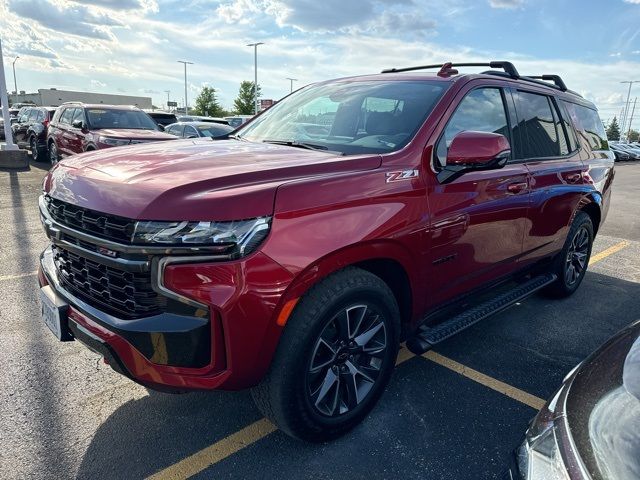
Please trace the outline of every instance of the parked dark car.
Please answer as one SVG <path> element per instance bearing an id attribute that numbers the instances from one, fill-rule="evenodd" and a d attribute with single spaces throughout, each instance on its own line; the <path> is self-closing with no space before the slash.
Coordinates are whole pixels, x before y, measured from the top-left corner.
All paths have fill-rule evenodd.
<path id="1" fill-rule="evenodd" d="M 234 130 L 234 128 L 228 125 L 205 122 L 179 122 L 174 124 L 167 126 L 165 130 L 168 133 L 183 138 L 197 138 L 202 137 L 215 138 L 224 137 Z"/>
<path id="2" fill-rule="evenodd" d="M 157 110 L 144 110 L 154 121 L 163 131 L 167 126 L 172 124 L 178 122 L 178 120 L 175 114 L 169 112 L 165 112 Z"/>
<path id="3" fill-rule="evenodd" d="M 516 480 L 552 479 L 583 480 L 599 479 L 632 480 L 640 479 L 640 321 L 636 321 L 611 339 L 569 373 L 558 391 L 538 414 L 528 429 L 525 441 L 515 454 L 510 471 L 506 478 Z"/>
<path id="4" fill-rule="evenodd" d="M 84 152 L 105 148 L 158 141 L 175 140 L 175 136 L 160 131 L 156 123 L 144 112 L 136 107 L 130 106 L 94 105 L 72 102 L 64 104 L 58 108 L 49 126 L 47 138 L 47 144 L 50 162 L 54 165 L 62 157 Z"/>
<path id="5" fill-rule="evenodd" d="M 613 144 L 615 149 L 621 150 L 627 153 L 631 160 L 640 160 L 640 149 L 629 144 L 625 143 L 618 142 Z"/>
<path id="6" fill-rule="evenodd" d="M 56 109 L 55 107 L 28 107 L 23 109 L 21 115 L 12 126 L 12 131 L 14 142 L 21 148 L 30 150 L 34 161 L 41 161 L 46 160 L 47 136 L 48 127 Z"/>
<path id="7" fill-rule="evenodd" d="M 615 160 L 618 161 L 624 161 L 632 159 L 632 157 L 630 153 L 624 149 L 618 146 L 618 144 L 613 143 L 609 143 L 610 149 L 611 149 L 615 156 Z"/>
<path id="8" fill-rule="evenodd" d="M 236 131 L 228 140 L 172 142 L 90 153 L 65 160 L 46 175 L 39 204 L 44 229 L 52 244 L 41 255 L 39 277 L 43 321 L 60 340 L 78 339 L 103 355 L 115 370 L 150 388 L 182 391 L 250 388 L 258 408 L 285 433 L 308 441 L 322 441 L 341 436 L 369 414 L 391 378 L 401 340 L 413 353 L 423 353 L 443 340 L 542 289 L 548 296 L 567 297 L 578 289 L 586 273 L 595 237 L 608 215 L 615 165 L 596 106 L 568 88 L 559 76 L 525 77 L 510 62 L 489 62 L 485 74 L 463 74 L 456 69 L 479 64 L 444 64 L 429 75 L 424 66 L 316 83 L 297 90 Z M 311 141 L 294 125 L 323 125 Z"/>

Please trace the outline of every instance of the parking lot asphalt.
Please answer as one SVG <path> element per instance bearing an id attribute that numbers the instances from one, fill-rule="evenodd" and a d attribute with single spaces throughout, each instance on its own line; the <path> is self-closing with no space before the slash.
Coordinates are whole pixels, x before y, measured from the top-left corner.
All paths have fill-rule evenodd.
<path id="1" fill-rule="evenodd" d="M 420 358 L 402 350 L 392 381 L 383 398 L 363 424 L 338 441 L 320 445 L 306 444 L 290 439 L 261 417 L 247 392 L 217 392 L 180 395 L 152 393 L 113 372 L 99 357 L 76 342 L 60 344 L 40 321 L 35 272 L 38 255 L 47 243 L 38 219 L 37 202 L 45 169 L 34 164 L 29 171 L 0 171 L 0 423 L 0 478 L 186 478 L 369 478 L 492 479 L 504 469 L 509 452 L 516 447 L 536 409 L 554 392 L 568 371 L 615 332 L 640 316 L 640 163 L 617 164 L 611 211 L 597 238 L 592 262 L 581 288 L 570 298 L 561 301 L 535 296 L 455 336 Z"/>

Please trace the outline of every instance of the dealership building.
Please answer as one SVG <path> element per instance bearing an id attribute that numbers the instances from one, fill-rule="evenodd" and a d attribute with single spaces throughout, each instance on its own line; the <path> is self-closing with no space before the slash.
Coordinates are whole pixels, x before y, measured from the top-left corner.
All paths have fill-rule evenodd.
<path id="1" fill-rule="evenodd" d="M 9 103 L 12 105 L 18 103 L 29 103 L 41 106 L 58 106 L 66 102 L 81 102 L 91 104 L 120 105 L 133 105 L 143 109 L 152 109 L 152 101 L 151 97 L 143 97 L 123 95 L 95 93 L 87 92 L 80 92 L 51 88 L 49 89 L 38 89 L 38 93 L 26 93 L 22 91 L 16 94 L 9 94 Z"/>

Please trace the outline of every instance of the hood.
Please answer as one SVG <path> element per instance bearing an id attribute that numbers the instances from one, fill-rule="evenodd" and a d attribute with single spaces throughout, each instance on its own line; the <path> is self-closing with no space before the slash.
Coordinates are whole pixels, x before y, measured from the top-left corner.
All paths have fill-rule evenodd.
<path id="1" fill-rule="evenodd" d="M 44 188 L 54 198 L 97 211 L 139 220 L 216 220 L 220 221 L 245 219 L 273 214 L 276 187 L 287 181 L 311 176 L 332 175 L 343 172 L 373 169 L 380 166 L 381 156 L 346 157 L 333 153 L 308 150 L 284 146 L 235 140 L 213 141 L 209 139 L 179 140 L 160 144 L 154 143 L 100 150 L 71 157 L 57 164 L 46 177 Z"/>
<path id="2" fill-rule="evenodd" d="M 155 130 L 135 129 L 99 129 L 92 131 L 97 135 L 99 135 L 114 138 L 141 140 L 175 140 L 176 136 Z"/>

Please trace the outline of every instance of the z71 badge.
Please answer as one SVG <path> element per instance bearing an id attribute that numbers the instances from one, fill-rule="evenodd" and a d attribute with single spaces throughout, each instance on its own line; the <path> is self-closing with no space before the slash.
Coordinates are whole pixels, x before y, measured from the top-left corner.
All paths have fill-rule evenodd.
<path id="1" fill-rule="evenodd" d="M 408 180 L 419 177 L 419 172 L 416 168 L 411 170 L 395 171 L 386 173 L 386 183 L 396 182 L 399 181 Z"/>

